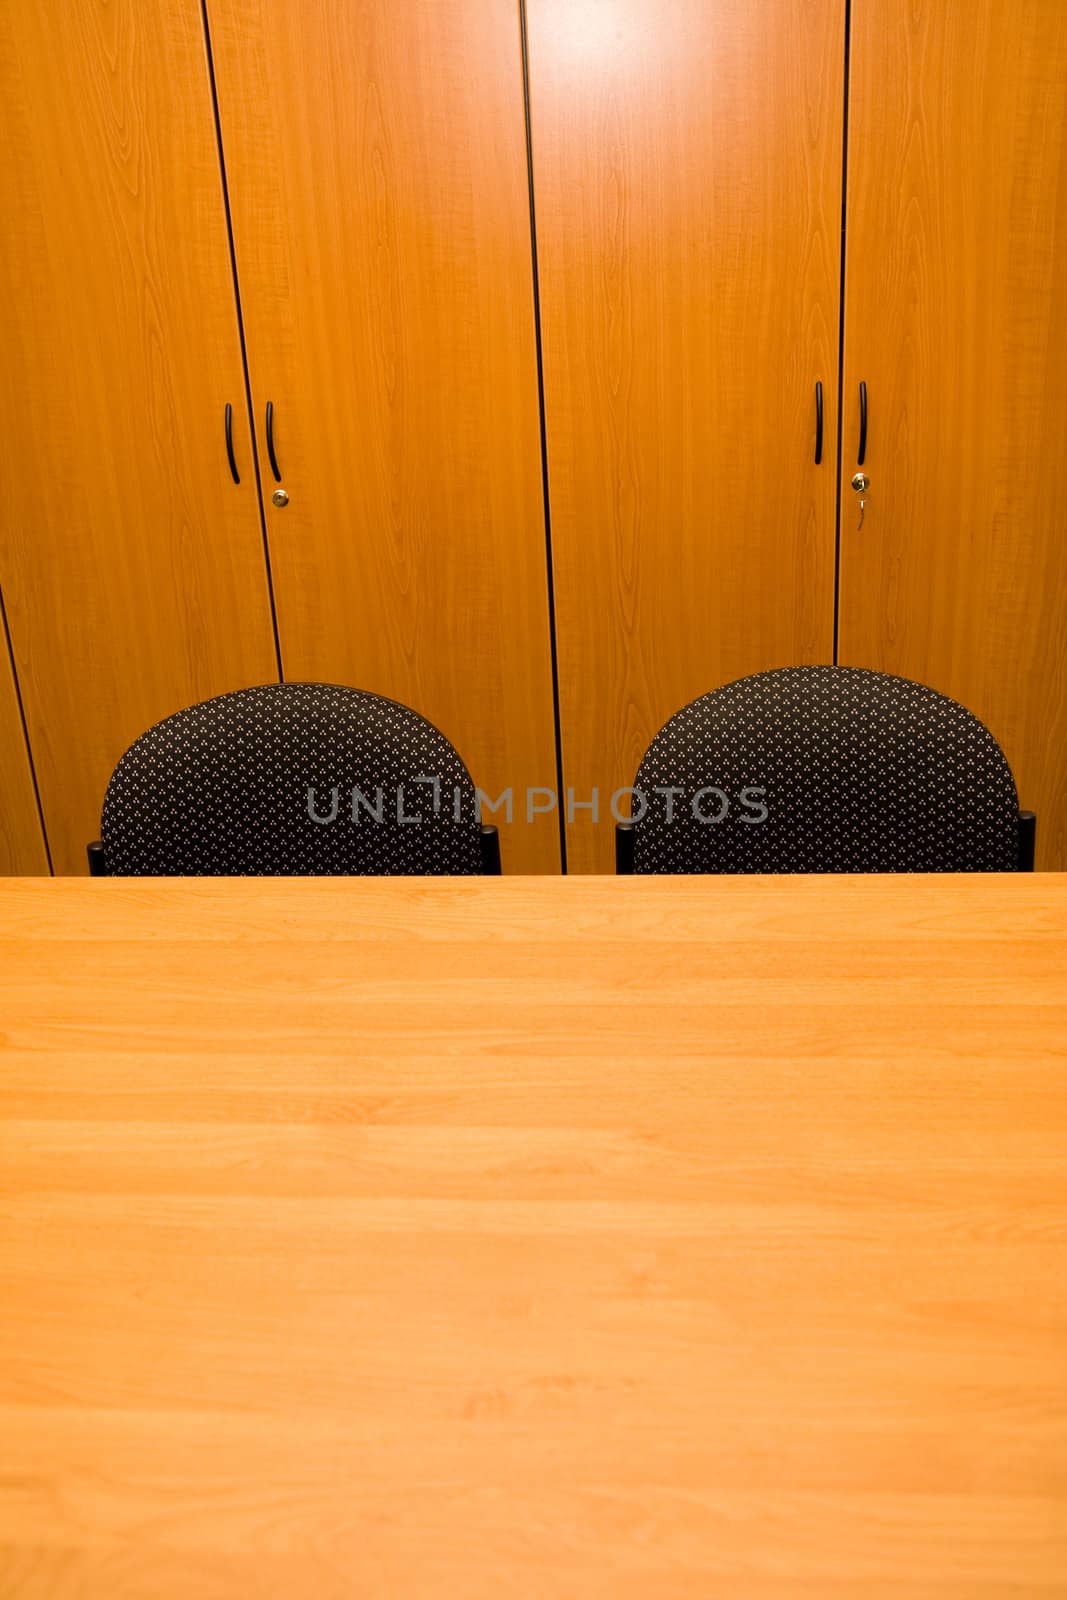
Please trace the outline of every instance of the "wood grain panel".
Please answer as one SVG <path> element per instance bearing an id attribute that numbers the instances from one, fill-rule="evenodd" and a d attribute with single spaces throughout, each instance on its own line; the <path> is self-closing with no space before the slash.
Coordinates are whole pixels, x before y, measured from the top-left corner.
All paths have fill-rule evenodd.
<path id="1" fill-rule="evenodd" d="M 1038 866 L 1067 867 L 1067 520 L 1061 488 L 1067 472 L 1067 38 L 1061 0 L 975 0 L 968 4 L 901 7 L 890 0 L 867 0 L 854 8 L 850 115 L 840 660 L 916 678 L 962 701 L 990 727 L 1013 765 L 1023 805 L 1038 811 Z M 858 383 L 869 385 L 871 493 L 861 533 L 847 480 L 855 469 Z"/>
<path id="2" fill-rule="evenodd" d="M 742 1597 L 746 1600 L 1050 1600 L 1065 1593 L 1067 1464 L 1067 877 L 982 875 L 895 878 L 127 881 L 0 883 L 0 1247 L 5 1267 L 0 1339 L 0 1591 L 23 1600 L 297 1597 Z"/>
<path id="3" fill-rule="evenodd" d="M 555 755 L 519 23 L 515 0 L 462 0 L 429 5 L 413 0 L 212 0 L 209 6 L 252 382 L 260 426 L 272 399 L 287 508 L 267 508 L 285 676 L 319 678 L 376 691 L 408 703 L 435 722 L 459 748 L 477 783 L 494 797 L 512 787 L 520 820 L 503 834 L 505 870 L 552 871 L 559 868 L 558 820 L 547 813 L 527 825 L 523 810 L 526 787 L 555 788 Z"/>
<path id="4" fill-rule="evenodd" d="M 199 10 L 194 0 L 44 0 L 0 9 L 0 92 L 6 147 L 1 179 L 0 298 L 12 309 L 0 371 L 0 430 L 7 458 L 0 522 L 0 573 L 56 871 L 82 873 L 110 772 L 127 745 L 155 720 L 201 697 L 277 677 L 212 107 Z M 241 487 L 231 482 L 224 446 L 225 403 L 234 404 Z"/>
<path id="5" fill-rule="evenodd" d="M 832 659 L 844 6 L 837 0 L 811 6 L 788 0 L 714 6 L 694 0 L 529 0 L 529 54 L 565 782 L 582 802 L 600 790 L 601 821 L 576 811 L 567 856 L 578 871 L 609 869 L 613 836 L 607 801 L 617 786 L 631 784 L 645 748 L 664 721 L 692 697 L 752 671 Z M 824 465 L 814 466 L 815 384 L 825 391 Z"/>
<path id="6" fill-rule="evenodd" d="M 47 875 L 49 871 L 24 731 L 12 672 L 6 631 L 0 619 L 0 875 Z"/>

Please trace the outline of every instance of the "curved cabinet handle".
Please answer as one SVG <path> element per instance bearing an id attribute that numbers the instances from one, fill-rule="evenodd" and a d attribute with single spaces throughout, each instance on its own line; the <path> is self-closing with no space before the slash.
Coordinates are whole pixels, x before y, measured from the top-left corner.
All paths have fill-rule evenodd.
<path id="1" fill-rule="evenodd" d="M 275 482 L 281 482 L 281 473 L 279 469 L 275 451 L 273 435 L 274 407 L 272 400 L 266 403 L 266 442 L 269 461 Z"/>
<path id="2" fill-rule="evenodd" d="M 816 437 L 814 461 L 815 465 L 820 465 L 822 460 L 824 411 L 823 406 L 823 386 L 821 381 L 817 381 L 815 386 L 816 394 Z"/>
<path id="3" fill-rule="evenodd" d="M 860 429 L 857 465 L 863 466 L 865 461 L 868 425 L 868 411 L 867 388 L 865 381 L 861 381 L 859 387 L 860 409 Z"/>
<path id="4" fill-rule="evenodd" d="M 227 403 L 225 407 L 225 436 L 228 461 L 233 483 L 240 485 L 240 478 L 235 458 L 233 442 L 233 411 L 232 404 Z"/>

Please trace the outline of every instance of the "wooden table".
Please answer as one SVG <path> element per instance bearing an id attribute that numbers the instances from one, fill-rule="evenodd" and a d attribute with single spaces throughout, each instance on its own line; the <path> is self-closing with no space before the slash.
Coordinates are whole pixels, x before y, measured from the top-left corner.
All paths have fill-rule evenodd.
<path id="1" fill-rule="evenodd" d="M 1030 1600 L 1067 1593 L 1067 876 L 1010 878 L 400 881 L 7 881 L 0 885 L 0 1595 L 21 1600 L 412 1596 L 926 1600 Z"/>

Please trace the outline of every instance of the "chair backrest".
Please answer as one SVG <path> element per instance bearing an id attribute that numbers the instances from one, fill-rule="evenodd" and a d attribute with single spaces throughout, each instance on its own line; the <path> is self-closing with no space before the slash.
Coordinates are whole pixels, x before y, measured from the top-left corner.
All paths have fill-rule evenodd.
<path id="1" fill-rule="evenodd" d="M 473 874 L 483 871 L 478 802 L 472 779 L 454 747 L 431 723 L 409 708 L 374 694 L 329 684 L 287 683 L 244 689 L 187 708 L 158 723 L 135 742 L 118 763 L 107 790 L 102 817 L 103 872 L 112 875 L 344 875 Z"/>
<path id="2" fill-rule="evenodd" d="M 1019 805 L 1011 770 L 995 739 L 973 715 L 951 699 L 915 682 L 864 669 L 813 665 L 765 672 L 726 685 L 684 706 L 656 735 L 640 766 L 634 800 L 633 871 L 647 873 L 755 873 L 1015 871 L 1019 864 Z"/>

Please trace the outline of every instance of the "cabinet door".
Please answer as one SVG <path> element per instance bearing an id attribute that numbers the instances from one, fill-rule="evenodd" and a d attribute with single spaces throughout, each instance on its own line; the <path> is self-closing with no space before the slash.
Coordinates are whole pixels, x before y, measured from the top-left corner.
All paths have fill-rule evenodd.
<path id="1" fill-rule="evenodd" d="M 1038 866 L 1067 868 L 1067 239 L 1067 37 L 1062 0 L 983 0 L 903 7 L 891 0 L 854 0 L 850 98 L 840 622 L 840 660 L 917 679 L 961 701 L 988 725 L 1010 759 L 1023 805 L 1038 812 Z M 869 434 L 865 470 L 872 480 L 862 530 L 849 480 L 856 470 L 859 382 L 869 389 Z"/>
<path id="2" fill-rule="evenodd" d="M 0 511 L 0 575 L 54 865 L 59 873 L 84 872 L 86 842 L 96 836 L 107 777 L 126 746 L 154 721 L 194 700 L 277 676 L 210 85 L 199 8 L 188 0 L 37 0 L 0 7 L 0 116 L 5 130 L 0 241 L 0 299 L 9 308 L 0 383 L 0 430 L 6 465 Z M 224 407 L 232 403 L 240 486 L 231 480 L 224 441 Z"/>
<path id="3" fill-rule="evenodd" d="M 18 704 L 5 631 L 0 620 L 0 876 L 25 875 L 47 875 L 49 870 L 22 722 Z"/>
<path id="4" fill-rule="evenodd" d="M 268 503 L 275 486 L 262 440 L 260 451 L 285 676 L 341 682 L 400 699 L 431 719 L 455 743 L 478 785 L 495 797 L 509 787 L 522 817 L 527 787 L 555 788 L 555 753 L 520 33 L 516 0 L 320 0 L 210 0 L 209 11 L 250 371 L 259 428 L 271 401 L 284 509 Z M 546 814 L 506 830 L 505 870 L 559 870 L 558 819 Z"/>
<path id="5" fill-rule="evenodd" d="M 568 865 L 581 871 L 610 869 L 613 827 L 606 808 L 614 789 L 632 783 L 641 755 L 662 723 L 688 700 L 731 679 L 766 668 L 832 660 L 844 31 L 844 1 L 758 0 L 728 7 L 701 0 L 528 0 L 529 61 L 564 780 L 579 804 L 599 790 L 600 824 L 578 809 L 568 835 Z M 817 381 L 824 392 L 823 459 L 815 466 Z"/>

